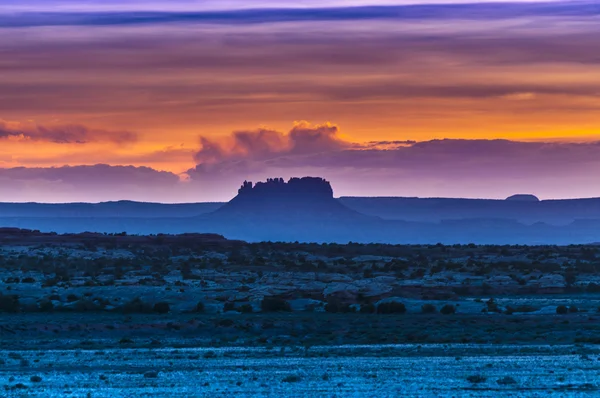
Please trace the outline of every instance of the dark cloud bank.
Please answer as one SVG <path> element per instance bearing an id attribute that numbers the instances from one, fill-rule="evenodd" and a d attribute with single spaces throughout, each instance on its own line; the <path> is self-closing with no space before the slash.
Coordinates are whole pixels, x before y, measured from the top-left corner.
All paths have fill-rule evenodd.
<path id="1" fill-rule="evenodd" d="M 82 144 L 94 142 L 111 142 L 117 144 L 122 144 L 131 143 L 137 141 L 137 134 L 126 131 L 110 131 L 98 129 L 93 129 L 80 125 L 63 125 L 47 126 L 30 123 L 11 123 L 0 119 L 0 139 L 9 139 L 46 142 L 61 144 Z"/>
<path id="2" fill-rule="evenodd" d="M 199 150 L 194 157 L 198 165 L 181 176 L 144 167 L 97 165 L 48 168 L 21 168 L 0 169 L 1 201 L 93 201 L 125 199 L 161 202 L 225 201 L 234 196 L 242 180 L 263 180 L 269 177 L 322 176 L 330 180 L 337 196 L 502 197 L 517 193 L 532 193 L 544 198 L 600 197 L 600 186 L 597 172 L 600 168 L 600 143 L 520 142 L 505 140 L 435 140 L 415 143 L 408 141 L 387 141 L 359 144 L 346 141 L 340 137 L 338 126 L 332 124 L 312 125 L 306 122 L 297 122 L 287 134 L 266 128 L 234 132 L 231 136 L 218 140 L 201 137 Z"/>
<path id="3" fill-rule="evenodd" d="M 202 138 L 203 146 L 196 155 L 198 165 L 187 172 L 192 180 L 220 191 L 234 193 L 231 188 L 243 179 L 260 180 L 274 176 L 321 175 L 332 181 L 337 195 L 370 196 L 423 196 L 488 197 L 501 198 L 518 192 L 531 192 L 547 198 L 600 196 L 596 172 L 600 167 L 600 143 L 522 142 L 503 140 L 436 140 L 414 143 L 400 141 L 394 142 L 390 150 L 390 142 L 359 144 L 346 142 L 339 138 L 337 129 L 334 125 L 314 126 L 303 124 L 303 133 L 298 135 L 297 126 L 287 134 L 263 130 L 234 133 L 230 139 L 219 144 Z"/>
<path id="4" fill-rule="evenodd" d="M 69 26 L 127 25 L 134 24 L 169 23 L 251 24 L 264 23 L 307 21 L 346 21 L 379 20 L 476 19 L 486 20 L 540 16 L 546 17 L 559 16 L 591 16 L 600 14 L 600 6 L 595 2 L 580 2 L 519 3 L 468 4 L 426 5 L 380 6 L 320 8 L 232 10 L 199 12 L 103 12 L 23 13 L 0 15 L 0 27 Z"/>

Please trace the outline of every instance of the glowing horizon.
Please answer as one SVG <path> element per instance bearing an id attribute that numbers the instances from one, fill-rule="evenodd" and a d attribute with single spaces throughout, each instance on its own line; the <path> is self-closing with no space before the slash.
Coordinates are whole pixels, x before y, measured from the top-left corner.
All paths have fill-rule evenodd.
<path id="1" fill-rule="evenodd" d="M 600 186 L 594 178 L 600 167 L 594 160 L 600 132 L 600 74 L 596 55 L 600 49 L 597 5 L 586 1 L 523 2 L 415 1 L 305 1 L 297 8 L 280 1 L 241 2 L 191 1 L 164 2 L 34 1 L 5 1 L 0 8 L 0 144 L 0 178 L 8 188 L 0 200 L 9 200 L 28 186 L 24 198 L 41 196 L 54 201 L 59 195 L 48 188 L 33 169 L 97 164 L 137 166 L 167 172 L 187 186 L 181 196 L 225 199 L 242 179 L 302 173 L 336 177 L 343 192 L 352 192 L 350 176 L 364 176 L 369 195 L 405 193 L 446 196 L 463 191 L 463 196 L 503 197 L 531 186 L 542 197 L 600 196 Z M 532 151 L 527 143 L 549 143 L 538 147 L 542 162 L 558 162 L 569 173 L 547 174 L 535 164 L 535 152 L 529 165 L 523 152 L 505 153 L 503 148 L 487 147 L 491 156 L 502 152 L 501 165 L 512 160 L 523 168 L 511 176 L 491 170 L 484 181 L 472 171 L 490 166 L 479 154 L 461 151 L 454 160 L 451 153 L 431 155 L 427 141 L 438 140 L 511 140 Z M 459 191 L 445 183 L 443 170 L 431 169 L 425 178 L 430 186 L 408 177 L 419 163 L 391 162 L 388 147 L 369 147 L 369 159 L 356 151 L 383 140 L 424 143 L 411 151 L 396 151 L 394 157 L 409 156 L 448 161 L 461 171 L 453 183 L 465 189 Z M 317 134 L 319 143 L 301 152 L 285 152 L 296 122 L 305 120 L 308 127 L 299 134 Z M 169 195 L 150 187 L 159 183 L 146 176 L 135 193 L 104 187 L 116 195 L 169 201 Z M 238 144 L 236 155 L 227 154 L 233 138 L 243 132 L 250 141 Z M 77 194 L 79 183 L 52 176 Z M 325 124 L 336 125 L 335 136 L 320 135 Z M 395 177 L 409 184 L 403 189 L 389 189 Z M 473 162 L 472 169 L 457 166 L 465 156 Z M 216 151 L 206 163 L 206 142 Z M 27 177 L 9 170 L 17 167 L 29 169 Z M 104 194 L 89 187 L 88 200 Z M 493 187 L 501 182 L 510 186 L 501 191 Z M 266 131 L 267 139 L 255 132 Z M 292 141 L 306 146 L 307 140 Z M 585 186 L 574 186 L 582 178 Z"/>

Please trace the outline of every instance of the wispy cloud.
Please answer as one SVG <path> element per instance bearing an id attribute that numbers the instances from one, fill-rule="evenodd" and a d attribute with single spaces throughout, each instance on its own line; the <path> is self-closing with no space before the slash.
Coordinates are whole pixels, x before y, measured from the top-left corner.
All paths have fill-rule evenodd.
<path id="1" fill-rule="evenodd" d="M 284 22 L 390 20 L 445 20 L 458 19 L 489 20 L 538 16 L 548 17 L 557 16 L 590 16 L 600 14 L 600 8 L 596 2 L 549 2 L 547 3 L 501 3 L 489 4 L 485 3 L 432 5 L 428 4 L 416 4 L 396 6 L 379 5 L 375 6 L 337 7 L 278 8 L 272 9 L 266 8 L 205 11 L 178 11 L 162 12 L 158 11 L 66 12 L 28 12 L 5 15 L 0 14 L 0 27 L 70 26 L 134 25 L 138 24 L 181 23 L 234 24 L 255 24 Z"/>
<path id="2" fill-rule="evenodd" d="M 200 137 L 200 150 L 195 154 L 194 158 L 199 165 L 217 164 L 225 161 L 229 162 L 249 159 L 254 160 L 268 160 L 276 157 L 301 155 L 328 152 L 350 147 L 351 143 L 343 141 L 338 135 L 339 129 L 336 125 L 328 123 L 313 125 L 305 121 L 300 121 L 295 123 L 290 131 L 286 134 L 267 128 L 260 128 L 255 130 L 237 131 L 230 136 L 219 140 L 215 140 L 204 136 Z"/>
<path id="3" fill-rule="evenodd" d="M 18 122 L 11 122 L 0 119 L 0 139 L 8 139 L 18 141 L 48 142 L 59 144 L 85 144 L 99 142 L 109 142 L 117 144 L 127 144 L 137 141 L 137 134 L 129 131 L 110 131 L 99 129 L 93 129 L 80 125 L 53 125 L 51 126 L 41 125 L 31 122 L 26 123 Z"/>

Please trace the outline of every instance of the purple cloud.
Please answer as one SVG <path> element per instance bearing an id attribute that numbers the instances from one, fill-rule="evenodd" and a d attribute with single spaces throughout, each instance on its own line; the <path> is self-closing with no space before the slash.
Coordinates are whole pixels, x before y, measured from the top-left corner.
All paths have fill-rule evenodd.
<path id="1" fill-rule="evenodd" d="M 91 202 L 127 199 L 145 201 L 165 201 L 169 202 L 186 201 L 192 198 L 183 195 L 184 191 L 183 187 L 178 176 L 169 172 L 159 171 L 146 167 L 120 166 L 112 166 L 99 164 L 91 166 L 72 166 L 41 168 L 33 168 L 21 167 L 0 169 L 0 184 L 2 188 L 0 195 L 0 201 L 11 202 L 35 201 L 42 202 L 68 202 L 87 201 Z"/>
<path id="2" fill-rule="evenodd" d="M 33 123 L 21 123 L 4 121 L 0 119 L 0 139 L 11 139 L 29 141 L 40 141 L 61 144 L 84 144 L 94 142 L 109 142 L 117 144 L 122 144 L 131 143 L 137 141 L 137 134 L 127 131 L 110 131 L 98 129 L 91 129 L 81 125 L 68 125 L 46 126 Z"/>
<path id="3" fill-rule="evenodd" d="M 305 121 L 296 122 L 288 134 L 265 128 L 254 130 L 233 132 L 231 136 L 220 140 L 215 140 L 203 136 L 199 138 L 201 147 L 194 158 L 199 165 L 205 165 L 244 160 L 269 160 L 277 157 L 328 152 L 350 147 L 351 144 L 342 140 L 338 136 L 338 127 L 330 123 L 326 123 L 318 125 L 312 125 Z"/>
<path id="4" fill-rule="evenodd" d="M 270 177 L 287 177 L 303 175 L 319 175 L 331 180 L 337 195 L 368 196 L 428 196 L 493 197 L 502 198 L 518 192 L 532 192 L 544 198 L 579 197 L 600 196 L 600 178 L 596 177 L 600 166 L 600 143 L 519 142 L 506 140 L 455 140 L 447 139 L 413 143 L 404 143 L 391 149 L 373 149 L 371 144 L 322 151 L 318 149 L 301 153 L 274 153 L 267 157 L 256 158 L 239 156 L 234 159 L 228 158 L 209 165 L 199 165 L 188 172 L 192 180 L 224 192 L 234 192 L 228 187 L 242 180 L 260 180 Z"/>

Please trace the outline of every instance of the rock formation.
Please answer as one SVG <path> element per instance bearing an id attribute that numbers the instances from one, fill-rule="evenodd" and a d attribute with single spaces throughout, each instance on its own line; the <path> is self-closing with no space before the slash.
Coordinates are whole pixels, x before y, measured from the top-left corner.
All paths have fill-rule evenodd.
<path id="1" fill-rule="evenodd" d="M 274 195 L 280 197 L 284 196 L 290 199 L 296 199 L 299 197 L 311 197 L 315 198 L 320 197 L 329 199 L 333 198 L 333 191 L 329 182 L 322 178 L 314 177 L 305 177 L 303 178 L 292 178 L 286 183 L 283 178 L 270 178 L 265 182 L 259 182 L 255 185 L 251 182 L 245 180 L 238 192 L 238 196 L 246 198 L 253 197 L 259 197 L 266 198 Z"/>
<path id="2" fill-rule="evenodd" d="M 285 182 L 283 178 L 270 178 L 263 182 L 253 183 L 245 180 L 238 191 L 238 195 L 214 213 L 218 216 L 234 216 L 241 220 L 249 217 L 255 218 L 285 220 L 292 219 L 304 220 L 309 219 L 318 219 L 366 217 L 347 208 L 334 198 L 332 187 L 327 180 L 317 177 L 304 177 L 302 178 L 292 178 Z"/>
<path id="3" fill-rule="evenodd" d="M 529 194 L 515 194 L 505 199 L 508 201 L 531 202 L 539 202 L 540 200 L 535 195 Z"/>

